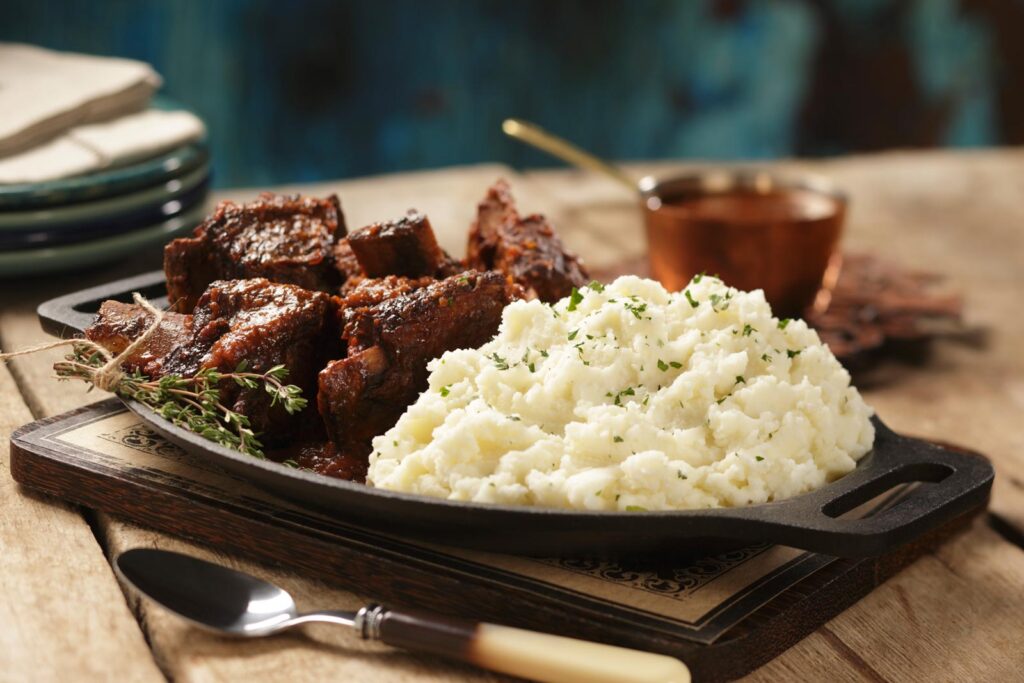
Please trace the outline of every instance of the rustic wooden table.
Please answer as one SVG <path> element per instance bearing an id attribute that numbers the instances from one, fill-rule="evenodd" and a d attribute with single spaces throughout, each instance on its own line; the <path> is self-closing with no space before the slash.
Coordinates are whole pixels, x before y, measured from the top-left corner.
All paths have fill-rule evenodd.
<path id="1" fill-rule="evenodd" d="M 989 515 L 976 521 L 971 530 L 924 557 L 753 675 L 749 680 L 1019 681 L 1024 669 L 1024 433 L 1024 355 L 1019 353 L 1024 337 L 1024 150 L 964 153 L 900 153 L 791 165 L 827 173 L 851 192 L 853 209 L 844 243 L 850 248 L 875 250 L 908 266 L 944 272 L 965 295 L 968 321 L 990 331 L 983 346 L 941 342 L 914 366 L 892 363 L 873 373 L 882 380 L 864 391 L 881 416 L 897 431 L 962 443 L 990 455 L 998 471 Z M 54 353 L 19 358 L 0 370 L 0 649 L 0 680 L 301 680 L 420 681 L 495 680 L 501 678 L 424 656 L 393 652 L 327 628 L 262 641 L 228 642 L 191 629 L 159 610 L 126 598 L 110 566 L 110 556 L 137 545 L 181 549 L 268 576 L 294 593 L 301 607 L 351 607 L 364 602 L 356 587 L 333 585 L 248 561 L 21 490 L 12 482 L 7 464 L 9 432 L 23 423 L 71 409 L 97 399 L 78 386 L 49 379 Z M 445 247 L 459 254 L 475 205 L 487 185 L 501 175 L 510 180 L 524 210 L 547 213 L 570 246 L 596 267 L 639 256 L 645 248 L 635 199 L 609 181 L 573 171 L 518 172 L 494 164 L 292 188 L 310 193 L 339 192 L 352 227 L 399 214 L 414 206 L 428 213 Z M 99 271 L 0 283 L 0 348 L 11 350 L 46 340 L 35 318 L 35 305 L 49 297 L 159 266 L 159 251 Z M 678 164 L 634 166 L 637 173 L 678 171 Z M 252 191 L 228 191 L 220 197 L 247 198 Z"/>

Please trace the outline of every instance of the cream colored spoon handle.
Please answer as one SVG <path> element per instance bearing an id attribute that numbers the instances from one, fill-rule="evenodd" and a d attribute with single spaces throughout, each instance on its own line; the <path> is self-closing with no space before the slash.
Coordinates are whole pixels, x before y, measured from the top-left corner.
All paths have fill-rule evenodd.
<path id="1" fill-rule="evenodd" d="M 489 624 L 479 624 L 472 661 L 485 668 L 540 681 L 566 683 L 690 683 L 690 672 L 680 660 L 663 655 L 536 632 Z"/>
<path id="2" fill-rule="evenodd" d="M 414 612 L 394 611 L 372 606 L 356 627 L 367 637 L 398 647 L 429 652 L 463 660 L 487 669 L 546 683 L 689 683 L 691 679 L 688 668 L 677 659 L 663 655 L 486 623 L 477 623 Z"/>
<path id="3" fill-rule="evenodd" d="M 637 182 L 621 169 L 581 149 L 564 139 L 550 133 L 537 125 L 516 119 L 506 119 L 502 126 L 504 132 L 508 135 L 548 153 L 578 167 L 598 172 L 608 176 L 627 187 L 634 192 L 638 192 Z"/>

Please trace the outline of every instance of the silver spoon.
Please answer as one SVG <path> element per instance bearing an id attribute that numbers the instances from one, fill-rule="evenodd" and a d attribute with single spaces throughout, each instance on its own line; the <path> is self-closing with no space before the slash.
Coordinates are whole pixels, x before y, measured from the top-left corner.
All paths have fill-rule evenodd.
<path id="1" fill-rule="evenodd" d="M 487 669 L 544 682 L 577 683 L 689 683 L 691 674 L 681 661 L 667 656 L 496 625 L 459 620 L 426 613 L 393 611 L 377 605 L 367 605 L 356 612 L 322 611 L 299 614 L 291 594 L 275 585 L 248 574 L 179 553 L 155 549 L 136 548 L 118 555 L 115 565 L 120 576 L 142 594 L 194 624 L 219 633 L 244 637 L 266 637 L 302 624 L 328 623 L 351 627 L 363 639 L 378 640 L 397 647 L 428 652 L 465 661 Z"/>

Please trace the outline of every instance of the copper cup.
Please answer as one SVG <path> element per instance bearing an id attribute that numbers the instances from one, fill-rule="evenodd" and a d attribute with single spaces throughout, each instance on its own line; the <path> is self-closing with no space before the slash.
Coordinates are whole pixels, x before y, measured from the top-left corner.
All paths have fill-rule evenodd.
<path id="1" fill-rule="evenodd" d="M 808 176 L 790 178 L 762 172 L 720 170 L 665 179 L 645 178 L 640 182 L 645 218 L 651 274 L 672 292 L 682 289 L 696 273 L 716 274 L 731 286 L 745 290 L 762 289 L 777 315 L 799 316 L 813 303 L 818 307 L 826 304 L 840 266 L 837 249 L 847 208 L 847 197 L 824 178 Z"/>

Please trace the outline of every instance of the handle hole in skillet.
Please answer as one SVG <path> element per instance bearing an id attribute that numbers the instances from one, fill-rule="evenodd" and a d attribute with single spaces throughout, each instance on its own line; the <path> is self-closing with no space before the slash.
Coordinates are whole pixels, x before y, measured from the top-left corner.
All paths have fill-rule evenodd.
<path id="1" fill-rule="evenodd" d="M 158 308 L 166 308 L 168 304 L 166 296 L 166 286 L 163 281 L 149 286 L 137 288 L 130 291 L 121 292 L 95 299 L 78 303 L 71 307 L 77 313 L 92 315 L 98 313 L 100 306 L 104 301 L 112 299 L 124 303 L 132 303 L 132 293 L 137 291 Z"/>
<path id="2" fill-rule="evenodd" d="M 868 481 L 859 487 L 845 493 L 823 505 L 820 511 L 825 515 L 832 518 L 840 517 L 867 503 L 878 500 L 891 493 L 893 489 L 911 483 L 933 484 L 943 481 L 955 471 L 947 465 L 932 463 L 917 463 L 907 465 L 887 473 L 880 477 Z"/>

